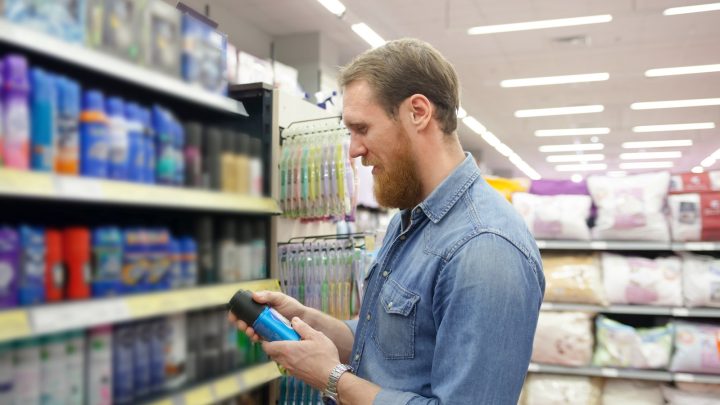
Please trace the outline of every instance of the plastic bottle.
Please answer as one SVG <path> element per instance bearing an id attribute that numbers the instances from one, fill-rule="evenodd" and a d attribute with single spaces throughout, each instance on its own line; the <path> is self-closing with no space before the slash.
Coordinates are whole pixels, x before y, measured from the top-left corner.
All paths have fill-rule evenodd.
<path id="1" fill-rule="evenodd" d="M 223 327 L 222 357 L 222 362 L 221 366 L 223 374 L 229 372 L 237 368 L 240 361 L 236 343 L 237 341 L 237 330 L 236 326 L 222 319 L 221 318 L 219 324 Z M 219 313 L 217 317 L 223 317 L 224 313 Z"/>
<path id="2" fill-rule="evenodd" d="M 184 129 L 186 138 L 184 150 L 185 185 L 189 187 L 203 187 L 202 157 L 201 153 L 202 133 L 202 127 L 200 123 L 194 122 L 186 124 Z"/>
<path id="3" fill-rule="evenodd" d="M 146 161 L 144 140 L 143 125 L 140 109 L 138 105 L 134 103 L 126 103 L 125 108 L 125 114 L 128 139 L 128 165 L 127 178 L 129 181 L 141 183 L 144 182 L 144 176 L 146 168 Z"/>
<path id="4" fill-rule="evenodd" d="M 168 327 L 166 319 L 161 318 L 150 322 L 148 327 L 151 328 L 150 347 L 150 392 L 154 394 L 164 390 L 166 377 L 165 368 L 165 349 L 168 332 Z"/>
<path id="5" fill-rule="evenodd" d="M 263 187 L 264 181 L 263 170 L 262 147 L 262 143 L 260 139 L 256 138 L 251 138 L 250 143 L 250 161 L 249 165 L 250 179 L 250 195 L 257 197 L 261 197 L 264 192 Z"/>
<path id="6" fill-rule="evenodd" d="M 20 237 L 17 231 L 10 227 L 0 227 L 0 308 L 8 308 L 18 306 L 18 290 L 20 278 L 20 260 L 21 250 Z"/>
<path id="7" fill-rule="evenodd" d="M 88 335 L 88 342 L 86 347 L 87 353 L 87 365 L 85 374 L 87 403 L 97 405 L 112 405 L 113 392 L 112 375 L 113 366 L 112 357 L 113 348 L 112 329 L 109 325 L 91 329 Z"/>
<path id="8" fill-rule="evenodd" d="M 0 404 L 11 404 L 13 401 L 13 388 L 14 370 L 13 359 L 14 353 L 12 344 L 8 342 L 0 343 Z"/>
<path id="9" fill-rule="evenodd" d="M 222 162 L 221 157 L 223 149 L 223 133 L 216 127 L 206 128 L 205 142 L 203 144 L 203 173 L 206 179 L 206 188 L 218 191 L 222 189 Z"/>
<path id="10" fill-rule="evenodd" d="M 63 254 L 67 268 L 67 281 L 65 294 L 66 298 L 72 300 L 89 298 L 91 295 L 90 283 L 91 277 L 91 236 L 88 228 L 80 227 L 69 227 L 64 229 L 63 234 Z"/>
<path id="11" fill-rule="evenodd" d="M 42 303 L 45 299 L 45 258 L 46 250 L 44 229 L 39 227 L 21 226 L 20 233 L 22 249 L 21 266 L 21 275 L 19 289 L 19 301 L 20 305 L 30 305 Z"/>
<path id="12" fill-rule="evenodd" d="M 126 404 L 132 404 L 134 399 L 134 378 L 133 374 L 134 370 L 134 350 L 135 338 L 134 334 L 135 330 L 134 326 L 130 325 L 122 325 L 115 328 L 113 335 L 113 404 L 117 405 Z"/>
<path id="13" fill-rule="evenodd" d="M 156 147 L 156 182 L 159 184 L 170 185 L 174 183 L 175 179 L 175 164 L 173 134 L 173 127 L 169 113 L 159 106 L 153 106 L 152 113 L 152 120 L 156 135 L 155 143 Z"/>
<path id="14" fill-rule="evenodd" d="M 246 281 L 251 280 L 254 274 L 253 271 L 253 263 L 251 239 L 252 239 L 252 231 L 249 223 L 245 220 L 239 220 L 237 224 L 237 238 L 236 236 L 238 262 L 237 269 L 239 273 L 238 276 L 238 281 Z"/>
<path id="15" fill-rule="evenodd" d="M 80 167 L 79 154 L 80 137 L 78 124 L 80 115 L 80 87 L 77 82 L 68 79 L 60 76 L 56 81 L 57 113 L 55 147 L 55 171 L 62 174 L 77 175 Z"/>
<path id="16" fill-rule="evenodd" d="M 289 340 L 300 341 L 300 337 L 291 327 L 289 321 L 276 311 L 268 306 L 257 303 L 252 299 L 252 292 L 244 290 L 238 290 L 233 296 L 228 304 L 228 308 L 238 319 L 243 321 L 252 326 L 255 331 L 264 339 L 268 341 Z"/>
<path id="17" fill-rule="evenodd" d="M 86 353 L 85 336 L 83 332 L 79 331 L 66 333 L 66 377 L 65 379 L 67 386 L 65 405 L 81 405 L 85 404 L 85 398 L 86 394 L 84 374 L 85 372 L 85 361 Z"/>
<path id="18" fill-rule="evenodd" d="M 235 282 L 239 281 L 237 274 L 237 259 L 235 241 L 235 223 L 230 219 L 226 219 L 221 222 L 221 226 L 217 248 L 218 250 L 216 258 L 216 262 L 219 268 L 220 281 L 224 283 Z"/>
<path id="19" fill-rule="evenodd" d="M 150 367 L 151 357 L 150 349 L 151 329 L 148 322 L 140 322 L 134 325 L 135 333 L 133 356 L 134 370 L 133 372 L 135 397 L 140 398 L 150 393 L 151 373 Z"/>
<path id="20" fill-rule="evenodd" d="M 108 226 L 94 229 L 92 233 L 92 242 L 93 260 L 92 265 L 93 273 L 91 285 L 92 297 L 105 297 L 120 294 L 122 285 L 121 278 L 123 259 L 123 246 L 122 233 L 119 227 Z"/>
<path id="21" fill-rule="evenodd" d="M 188 314 L 186 320 L 186 338 L 187 344 L 186 349 L 185 374 L 187 383 L 194 383 L 199 377 L 200 368 L 199 364 L 200 360 L 201 330 L 201 320 L 202 312 L 194 312 Z"/>
<path id="22" fill-rule="evenodd" d="M 104 178 L 108 178 L 109 168 L 109 154 L 110 142 L 108 131 L 107 119 L 105 114 L 103 94 L 96 90 L 90 90 L 83 93 L 83 109 L 80 115 L 80 154 L 81 174 L 84 176 Z"/>
<path id="23" fill-rule="evenodd" d="M 223 327 L 222 322 L 226 322 L 225 318 L 219 319 L 217 311 L 212 310 L 202 311 L 201 322 L 200 358 L 198 374 L 202 377 L 213 377 L 221 373 L 223 338 Z"/>
<path id="24" fill-rule="evenodd" d="M 110 148 L 109 157 L 109 178 L 117 180 L 125 180 L 128 176 L 128 154 L 129 144 L 127 126 L 125 118 L 125 105 L 122 99 L 115 97 L 107 98 L 106 105 L 106 113 L 108 120 L 108 131 Z"/>
<path id="25" fill-rule="evenodd" d="M 40 341 L 36 338 L 18 341 L 15 345 L 13 360 L 14 365 L 13 392 L 14 404 L 18 405 L 25 404 L 40 404 L 41 388 L 40 347 Z"/>
<path id="26" fill-rule="evenodd" d="M 181 285 L 185 287 L 191 287 L 198 284 L 198 251 L 197 244 L 193 238 L 187 236 L 180 239 L 181 259 L 181 278 L 182 280 Z"/>
<path id="27" fill-rule="evenodd" d="M 253 259 L 253 274 L 252 279 L 262 279 L 267 278 L 266 253 L 266 225 L 261 221 L 255 221 L 253 237 L 251 244 L 251 255 Z"/>
<path id="28" fill-rule="evenodd" d="M 5 116 L 4 101 L 4 60 L 0 58 L 0 164 L 2 163 L 3 155 L 3 146 L 5 137 L 4 133 L 6 128 L 4 122 Z M 1 398 L 2 393 L 0 397 Z"/>
<path id="29" fill-rule="evenodd" d="M 61 334 L 59 335 L 52 335 L 42 339 L 41 354 L 41 404 L 46 405 L 55 405 L 64 404 L 67 396 L 66 371 L 66 335 Z"/>
<path id="30" fill-rule="evenodd" d="M 144 287 L 148 269 L 148 263 L 146 259 L 144 232 L 138 228 L 130 228 L 123 231 L 123 263 L 121 280 L 122 284 L 121 289 L 123 293 L 128 293 L 141 291 Z"/>
<path id="31" fill-rule="evenodd" d="M 2 151 L 3 155 L 3 164 L 8 167 L 19 169 L 29 169 L 30 139 L 29 83 L 28 76 L 28 66 L 27 61 L 24 57 L 17 55 L 10 55 L 5 58 L 3 65 L 4 69 L 3 76 L 4 90 L 3 95 L 4 117 L 3 122 L 5 126 Z"/>
<path id="32" fill-rule="evenodd" d="M 46 249 L 45 276 L 45 282 L 46 302 L 53 302 L 63 300 L 63 291 L 65 287 L 65 273 L 63 265 L 63 257 L 62 232 L 57 229 L 46 229 L 45 233 Z"/>
<path id="33" fill-rule="evenodd" d="M 235 154 L 236 152 L 236 168 L 237 172 L 236 177 L 238 183 L 237 188 L 237 192 L 246 195 L 250 193 L 250 158 L 249 154 L 250 144 L 250 139 L 248 135 L 241 133 L 236 133 L 237 140 Z"/>
<path id="34" fill-rule="evenodd" d="M 184 128 L 177 121 L 173 121 L 173 128 L 174 135 L 173 139 L 174 143 L 175 167 L 175 178 L 174 185 L 181 186 L 185 185 L 185 163 L 184 152 L 186 140 L 186 136 Z"/>
<path id="35" fill-rule="evenodd" d="M 167 273 L 168 285 L 168 289 L 176 289 L 183 286 L 183 275 L 182 250 L 180 240 L 175 238 L 170 238 L 168 245 L 168 254 L 170 261 L 169 269 Z"/>
<path id="36" fill-rule="evenodd" d="M 182 386 L 187 381 L 186 368 L 187 348 L 188 344 L 187 339 L 187 319 L 185 314 L 176 314 L 167 318 L 167 335 L 165 341 L 165 356 L 164 361 L 166 374 L 165 377 L 165 388 L 169 390 L 175 389 Z"/>
<path id="37" fill-rule="evenodd" d="M 150 110 L 146 108 L 140 108 L 140 115 L 144 131 L 143 142 L 144 146 L 145 168 L 143 179 L 145 183 L 152 184 L 156 184 L 156 149 L 155 145 L 156 139 L 156 135 L 154 127 L 152 123 Z"/>
<path id="38" fill-rule="evenodd" d="M 158 291 L 159 290 L 166 290 L 170 288 L 170 280 L 171 256 L 169 250 L 170 238 L 170 234 L 168 230 L 163 228 L 148 229 L 146 234 L 150 237 L 149 246 L 149 275 L 148 282 L 150 290 Z"/>
<path id="39" fill-rule="evenodd" d="M 212 284 L 218 281 L 218 272 L 216 267 L 214 233 L 212 217 L 206 216 L 198 219 L 196 225 L 196 238 L 198 246 L 199 284 Z"/>
<path id="40" fill-rule="evenodd" d="M 221 160 L 222 172 L 221 176 L 222 180 L 222 191 L 230 193 L 238 192 L 237 170 L 235 150 L 236 137 L 234 132 L 225 130 L 222 134 L 222 151 Z"/>
<path id="41" fill-rule="evenodd" d="M 40 171 L 51 171 L 54 167 L 54 158 L 53 149 L 55 126 L 55 91 L 54 80 L 52 76 L 40 68 L 34 68 L 30 69 L 31 87 L 30 108 L 31 114 L 31 166 L 33 170 Z"/>

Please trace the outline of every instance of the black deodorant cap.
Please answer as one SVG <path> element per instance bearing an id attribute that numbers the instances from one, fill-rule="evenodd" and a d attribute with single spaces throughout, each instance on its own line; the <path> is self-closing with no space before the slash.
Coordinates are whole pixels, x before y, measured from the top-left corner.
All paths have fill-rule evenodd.
<path id="1" fill-rule="evenodd" d="M 249 325 L 253 325 L 257 319 L 265 309 L 265 306 L 254 301 L 252 297 L 252 292 L 242 289 L 237 291 L 231 299 L 227 306 L 230 311 L 234 314 L 236 318 L 243 321 Z"/>

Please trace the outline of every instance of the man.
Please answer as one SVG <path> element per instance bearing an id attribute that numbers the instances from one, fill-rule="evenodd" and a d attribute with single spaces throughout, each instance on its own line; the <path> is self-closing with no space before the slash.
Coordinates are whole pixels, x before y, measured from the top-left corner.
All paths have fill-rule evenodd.
<path id="1" fill-rule="evenodd" d="M 516 404 L 527 371 L 544 285 L 540 256 L 534 240 L 513 208 L 483 180 L 471 155 L 464 153 L 456 135 L 459 86 L 454 68 L 429 44 L 414 39 L 395 40 L 361 55 L 342 70 L 340 82 L 344 90 L 343 119 L 351 134 L 351 156 L 362 157 L 363 164 L 373 166 L 376 198 L 381 205 L 402 210 L 391 222 L 382 246 L 366 280 L 366 289 L 358 320 L 343 323 L 278 292 L 254 293 L 255 300 L 270 305 L 290 319 L 302 342 L 263 342 L 263 350 L 291 374 L 325 392 L 326 403 L 357 404 Z M 243 321 L 237 321 L 238 327 L 256 340 L 258 336 Z"/>

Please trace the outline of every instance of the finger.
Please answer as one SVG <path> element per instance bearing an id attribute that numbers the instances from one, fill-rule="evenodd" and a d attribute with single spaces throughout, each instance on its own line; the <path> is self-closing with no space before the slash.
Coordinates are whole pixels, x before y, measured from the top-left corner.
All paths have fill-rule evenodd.
<path id="1" fill-rule="evenodd" d="M 243 331 L 245 331 L 248 327 L 249 325 L 243 321 L 239 320 L 238 319 L 235 323 L 236 326 L 238 330 Z"/>
<path id="2" fill-rule="evenodd" d="M 227 319 L 230 323 L 234 323 L 238 321 L 238 320 L 235 316 L 231 311 L 228 311 L 227 315 Z"/>
<path id="3" fill-rule="evenodd" d="M 263 304 L 267 304 L 271 306 L 277 306 L 281 304 L 285 296 L 282 293 L 270 291 L 262 291 L 258 292 L 253 292 L 253 299 L 257 302 Z"/>
<path id="4" fill-rule="evenodd" d="M 295 331 L 301 336 L 302 340 L 310 339 L 317 331 L 307 324 L 298 317 L 294 317 L 292 320 L 292 326 Z"/>

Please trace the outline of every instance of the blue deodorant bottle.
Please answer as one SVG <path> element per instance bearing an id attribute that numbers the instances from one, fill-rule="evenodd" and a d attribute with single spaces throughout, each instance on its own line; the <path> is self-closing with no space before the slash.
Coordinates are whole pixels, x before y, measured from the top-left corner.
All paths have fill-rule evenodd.
<path id="1" fill-rule="evenodd" d="M 231 299 L 228 305 L 228 309 L 234 314 L 237 319 L 242 320 L 253 327 L 257 334 L 267 341 L 291 340 L 296 341 L 301 340 L 299 334 L 292 329 L 289 321 L 275 310 L 267 306 L 258 303 L 253 300 L 251 291 L 238 290 Z"/>

